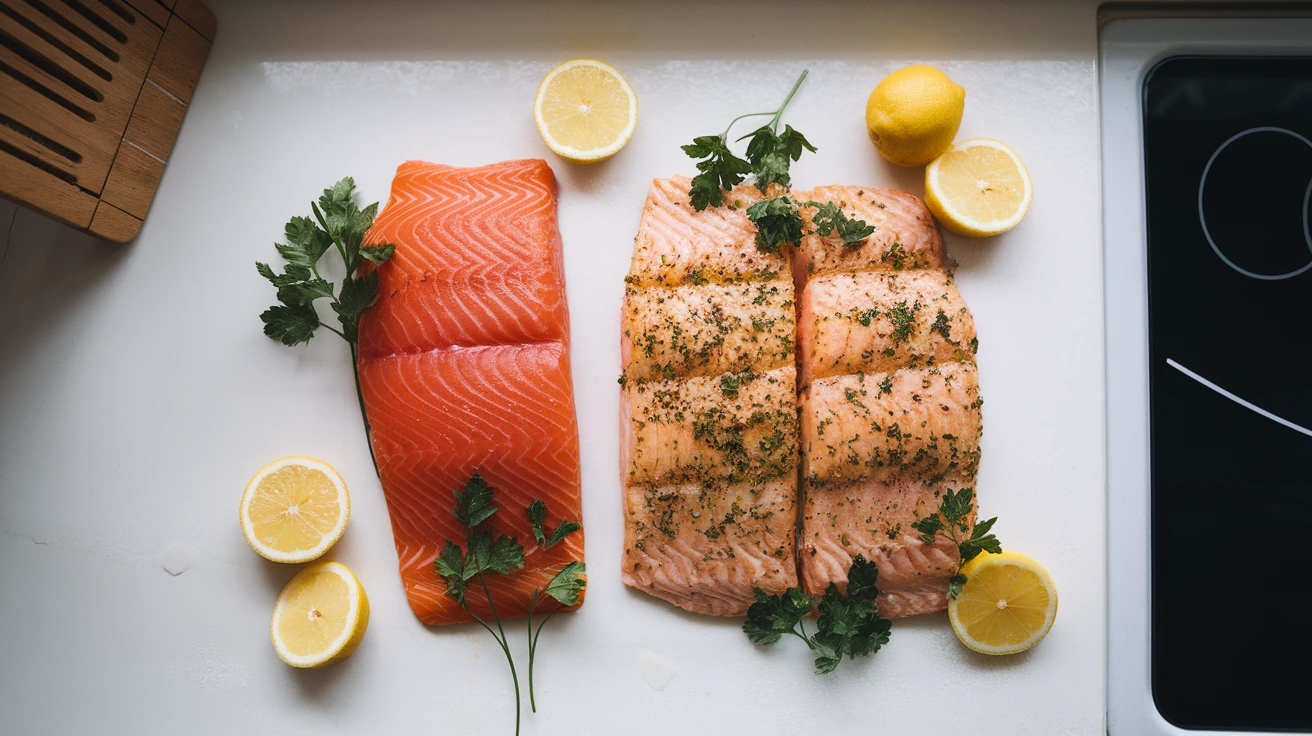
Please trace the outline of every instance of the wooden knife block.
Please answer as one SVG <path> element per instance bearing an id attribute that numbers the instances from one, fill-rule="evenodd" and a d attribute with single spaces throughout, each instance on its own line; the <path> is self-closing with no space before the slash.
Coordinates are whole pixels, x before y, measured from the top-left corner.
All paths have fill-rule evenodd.
<path id="1" fill-rule="evenodd" d="M 215 34 L 215 16 L 198 0 L 0 0 L 0 195 L 109 241 L 125 242 L 136 236 L 146 215 Z"/>

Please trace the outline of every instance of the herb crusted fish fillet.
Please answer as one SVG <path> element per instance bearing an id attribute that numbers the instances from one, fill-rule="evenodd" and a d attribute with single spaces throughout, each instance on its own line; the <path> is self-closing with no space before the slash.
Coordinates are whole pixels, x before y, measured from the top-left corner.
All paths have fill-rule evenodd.
<path id="1" fill-rule="evenodd" d="M 974 486 L 980 455 L 981 405 L 974 354 L 977 344 L 973 320 L 953 282 L 939 236 L 922 201 L 906 192 L 835 186 L 810 191 L 810 199 L 838 202 L 847 215 L 875 224 L 876 230 L 860 247 L 848 248 L 815 235 L 806 235 L 796 255 L 800 282 L 798 338 L 801 380 L 802 505 L 799 538 L 800 577 L 807 592 L 820 594 L 832 582 L 844 588 L 852 558 L 861 554 L 879 567 L 880 613 L 889 618 L 945 609 L 948 582 L 960 562 L 956 547 L 941 540 L 926 545 L 911 524 L 936 511 L 944 491 Z"/>
<path id="2" fill-rule="evenodd" d="M 752 602 L 754 588 L 777 594 L 797 584 L 795 549 L 798 450 L 794 350 L 794 289 L 789 261 L 782 255 L 761 253 L 754 245 L 756 230 L 744 210 L 761 196 L 752 186 L 727 192 L 725 206 L 696 212 L 688 204 L 689 179 L 678 177 L 653 182 L 642 214 L 626 289 L 622 318 L 621 479 L 624 486 L 625 534 L 622 574 L 625 583 L 690 611 L 716 615 L 741 615 Z"/>
<path id="3" fill-rule="evenodd" d="M 621 472 L 626 520 L 623 580 L 690 611 L 719 615 L 743 614 L 757 589 L 773 595 L 798 584 L 815 595 L 834 583 L 844 590 L 853 560 L 859 555 L 879 566 L 880 614 L 893 618 L 944 609 L 948 581 L 958 568 L 959 552 L 949 541 L 924 542 L 912 525 L 937 510 L 943 492 L 973 486 L 979 463 L 982 426 L 974 320 L 954 284 L 942 240 L 922 200 L 903 191 L 833 185 L 791 195 L 798 202 L 836 203 L 849 218 L 864 220 L 875 232 L 854 246 L 835 236 L 806 235 L 789 256 L 762 253 L 755 248 L 756 229 L 744 210 L 763 196 L 754 187 L 740 186 L 725 194 L 725 206 L 694 212 L 687 202 L 688 179 L 677 177 L 653 183 L 644 209 L 627 284 L 622 320 Z M 815 207 L 800 208 L 809 234 Z"/>
<path id="4" fill-rule="evenodd" d="M 449 596 L 432 563 L 446 540 L 465 541 L 465 529 L 453 519 L 453 492 L 477 472 L 493 487 L 502 510 L 488 524 L 495 531 L 523 540 L 534 538 L 525 510 L 535 498 L 546 502 L 553 526 L 560 519 L 581 519 L 579 447 L 569 360 L 569 336 L 561 244 L 557 228 L 555 179 L 546 162 L 528 159 L 466 169 L 409 161 L 398 168 L 388 202 L 365 237 L 365 243 L 395 243 L 394 257 L 380 270 L 379 301 L 364 313 L 359 324 L 359 377 L 406 594 L 415 615 L 428 626 L 473 620 Z M 534 588 L 542 588 L 565 563 L 583 559 L 583 534 L 578 531 L 550 549 L 525 544 L 525 568 L 512 574 L 487 577 L 501 619 L 525 615 Z M 491 617 L 483 595 L 469 595 L 468 604 L 479 617 Z"/>

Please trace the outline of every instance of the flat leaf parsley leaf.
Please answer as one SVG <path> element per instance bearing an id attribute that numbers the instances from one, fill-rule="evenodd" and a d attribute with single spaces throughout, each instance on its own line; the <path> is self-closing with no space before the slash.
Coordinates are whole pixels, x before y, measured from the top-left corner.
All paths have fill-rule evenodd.
<path id="1" fill-rule="evenodd" d="M 773 123 L 761 127 L 744 137 L 751 137 L 746 152 L 752 173 L 756 175 L 755 186 L 763 192 L 773 183 L 778 183 L 786 188 L 791 186 L 790 166 L 792 162 L 799 160 L 804 149 L 814 153 L 817 149 L 802 134 L 786 124 L 783 134 L 777 133 L 778 115 L 782 113 L 782 106 Z"/>
<path id="2" fill-rule="evenodd" d="M 689 191 L 690 205 L 697 211 L 724 205 L 723 193 L 744 181 L 748 175 L 754 176 L 755 186 L 763 192 L 774 182 L 787 187 L 791 184 L 790 171 L 791 163 L 798 160 L 805 149 L 815 153 L 816 148 L 799 132 L 786 125 L 782 134 L 777 129 L 782 114 L 809 73 L 804 70 L 778 109 L 767 112 L 749 113 L 735 118 L 720 135 L 697 136 L 692 143 L 680 147 L 692 159 L 700 159 L 696 164 L 699 174 L 693 177 Z M 735 155 L 729 147 L 728 136 L 734 125 L 743 118 L 771 116 L 771 121 L 740 139 L 750 138 L 744 158 Z"/>
<path id="3" fill-rule="evenodd" d="M 274 246 L 287 264 L 281 274 L 263 262 L 256 263 L 257 272 L 276 288 L 278 304 L 267 309 L 261 315 L 265 334 L 289 346 L 308 342 L 322 325 L 355 346 L 359 316 L 377 301 L 378 276 L 376 270 L 361 276 L 360 267 L 365 258 L 377 265 L 386 264 L 395 250 L 391 244 L 362 246 L 363 237 L 377 214 L 377 202 L 360 210 L 354 202 L 355 183 L 351 177 L 345 177 L 328 189 L 311 206 L 314 218 L 300 216 L 291 218 L 284 227 L 285 242 Z M 346 274 L 339 291 L 319 273 L 319 262 L 328 251 L 335 248 L 345 267 Z M 313 306 L 316 299 L 331 299 L 331 307 L 338 316 L 339 329 L 323 324 Z"/>
<path id="4" fill-rule="evenodd" d="M 529 507 L 527 513 L 532 526 L 533 533 L 538 544 L 544 548 L 552 548 L 570 534 L 582 528 L 580 523 L 572 521 L 563 521 L 554 531 L 548 532 L 545 525 L 546 513 L 546 505 L 540 500 L 535 500 Z"/>
<path id="5" fill-rule="evenodd" d="M 748 208 L 747 215 L 757 226 L 758 230 L 755 240 L 756 248 L 763 253 L 779 253 L 785 244 L 797 245 L 803 235 L 804 222 L 795 201 L 787 195 L 756 202 Z"/>
<path id="6" fill-rule="evenodd" d="M 916 521 L 911 526 L 921 533 L 920 538 L 926 544 L 933 544 L 940 535 L 957 545 L 960 559 L 956 573 L 949 580 L 948 596 L 955 599 L 959 595 L 968 578 L 961 573 L 961 568 L 983 552 L 1000 553 L 1002 549 L 999 540 L 991 531 L 997 521 L 997 517 L 978 522 L 970 529 L 967 520 L 974 507 L 972 488 L 963 488 L 958 491 L 948 490 L 944 493 L 937 512 Z"/>
<path id="7" fill-rule="evenodd" d="M 837 585 L 831 583 L 823 596 L 817 600 L 798 588 L 791 588 L 778 595 L 771 596 L 758 589 L 754 592 L 756 601 L 749 607 L 743 629 L 749 640 L 762 645 L 774 644 L 787 634 L 801 638 L 816 655 L 815 666 L 817 674 L 828 674 L 838 667 L 845 655 L 850 659 L 873 654 L 889 641 L 891 622 L 879 615 L 876 601 L 878 594 L 876 565 L 857 555 L 849 569 L 847 594 L 840 593 Z M 804 623 L 805 616 L 819 609 L 816 634 L 808 636 Z"/>
<path id="8" fill-rule="evenodd" d="M 516 735 L 519 731 L 521 708 L 518 675 L 506 634 L 486 578 L 490 574 L 510 574 L 525 567 L 525 550 L 515 538 L 478 528 L 496 516 L 498 509 L 494 502 L 494 489 L 478 474 L 474 474 L 463 487 L 453 492 L 456 503 L 452 514 L 466 531 L 465 548 L 451 540 L 446 540 L 440 553 L 433 561 L 434 569 L 446 582 L 446 595 L 494 637 L 504 654 L 511 670 L 516 702 Z M 538 639 L 547 620 L 562 608 L 577 605 L 586 584 L 586 565 L 580 561 L 571 561 L 562 567 L 543 588 L 534 588 L 528 610 L 529 663 L 528 676 L 530 703 L 536 712 L 533 684 L 533 669 Z M 557 543 L 582 527 L 577 521 L 563 521 L 548 535 L 545 530 L 547 507 L 541 500 L 534 500 L 526 510 L 538 545 L 544 549 Z M 472 610 L 468 604 L 469 582 L 478 581 L 492 616 L 492 626 Z M 535 605 L 544 594 L 560 604 L 543 618 L 535 630 L 532 621 Z"/>
<path id="9" fill-rule="evenodd" d="M 823 236 L 838 234 L 845 246 L 851 248 L 859 247 L 865 239 L 874 233 L 876 228 L 861 220 L 849 219 L 838 204 L 831 202 L 822 203 L 811 201 L 806 204 L 818 210 L 811 219 L 816 234 Z"/>
<path id="10" fill-rule="evenodd" d="M 378 300 L 379 274 L 373 269 L 361 274 L 363 261 L 368 260 L 376 267 L 388 262 L 396 250 L 392 244 L 363 245 L 363 240 L 378 211 L 377 202 L 361 209 L 354 203 L 355 183 L 351 177 L 345 177 L 323 192 L 317 201 L 310 204 L 313 217 L 298 216 L 290 218 L 284 227 L 285 243 L 275 244 L 275 249 L 286 262 L 281 274 L 268 264 L 256 262 L 257 273 L 273 285 L 279 303 L 266 309 L 260 316 L 264 334 L 288 346 L 309 342 L 321 326 L 349 342 L 358 400 L 372 459 L 373 453 L 369 424 L 360 387 L 357 356 L 358 324 L 361 315 Z M 339 289 L 321 275 L 319 269 L 321 259 L 331 249 L 336 249 L 346 273 Z M 340 326 L 340 330 L 324 323 L 315 307 L 315 301 L 327 298 Z"/>
<path id="11" fill-rule="evenodd" d="M 749 163 L 733 154 L 723 134 L 719 136 L 702 136 L 695 138 L 692 144 L 680 147 L 686 154 L 695 159 L 704 159 L 696 164 L 699 174 L 693 178 L 689 193 L 690 203 L 695 210 L 701 211 L 710 206 L 719 207 L 723 202 L 723 192 L 739 184 L 753 170 Z"/>

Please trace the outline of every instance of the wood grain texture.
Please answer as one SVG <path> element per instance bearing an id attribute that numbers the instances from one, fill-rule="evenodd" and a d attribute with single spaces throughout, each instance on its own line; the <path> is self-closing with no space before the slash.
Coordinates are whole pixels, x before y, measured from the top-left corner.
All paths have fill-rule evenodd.
<path id="1" fill-rule="evenodd" d="M 97 206 L 87 230 L 90 234 L 115 243 L 125 243 L 137 236 L 143 221 L 101 200 Z"/>
<path id="2" fill-rule="evenodd" d="M 175 17 L 180 18 L 207 39 L 212 41 L 216 32 L 216 20 L 211 10 L 198 0 L 177 0 L 173 10 Z"/>
<path id="3" fill-rule="evenodd" d="M 172 15 L 169 8 L 162 4 L 157 0 L 121 0 L 152 21 L 161 28 L 165 26 Z"/>
<path id="4" fill-rule="evenodd" d="M 0 186 L 7 197 L 23 205 L 77 228 L 88 228 L 97 203 L 96 198 L 73 185 L 0 150 Z"/>
<path id="5" fill-rule="evenodd" d="M 114 205 L 144 220 L 152 200 L 156 186 L 162 176 L 165 164 L 163 160 L 134 145 L 124 141 L 100 199 Z"/>
<path id="6" fill-rule="evenodd" d="M 166 91 L 185 103 L 189 103 L 193 91 L 210 48 L 210 41 L 175 15 L 170 21 L 164 32 L 155 61 L 150 70 L 149 78 Z"/>
<path id="7" fill-rule="evenodd" d="M 148 211 L 215 33 L 214 15 L 198 0 L 119 0 L 31 3 L 24 0 L 0 0 L 0 178 L 0 194 L 81 229 L 95 226 L 97 235 L 120 242 L 131 238 Z"/>

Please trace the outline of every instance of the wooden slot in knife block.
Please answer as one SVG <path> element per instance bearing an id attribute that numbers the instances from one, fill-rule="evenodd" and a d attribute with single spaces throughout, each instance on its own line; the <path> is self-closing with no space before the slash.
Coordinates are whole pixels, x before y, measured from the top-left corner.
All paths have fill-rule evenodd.
<path id="1" fill-rule="evenodd" d="M 214 16 L 199 0 L 0 0 L 0 195 L 104 239 L 125 243 L 137 234 L 148 211 L 217 28 Z"/>

